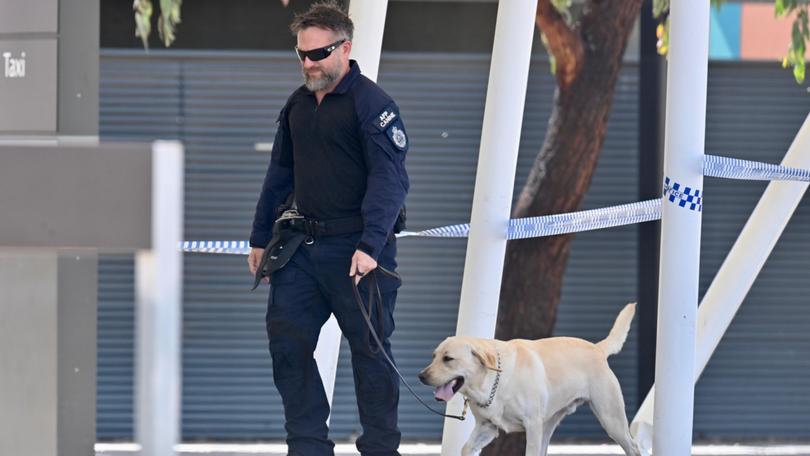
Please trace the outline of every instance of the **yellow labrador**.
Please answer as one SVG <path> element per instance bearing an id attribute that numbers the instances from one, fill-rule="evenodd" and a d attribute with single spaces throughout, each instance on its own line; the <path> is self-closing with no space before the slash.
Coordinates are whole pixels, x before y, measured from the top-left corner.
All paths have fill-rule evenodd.
<path id="1" fill-rule="evenodd" d="M 608 366 L 607 357 L 620 351 L 626 339 L 635 311 L 635 303 L 630 303 L 620 312 L 607 338 L 595 344 L 578 338 L 556 337 L 531 341 L 518 339 L 507 341 L 479 339 L 459 336 L 446 338 L 434 352 L 432 362 L 418 374 L 424 384 L 436 387 L 435 396 L 437 400 L 448 401 L 457 393 L 463 394 L 468 400 L 476 421 L 475 427 L 462 451 L 463 455 L 476 455 L 498 435 L 500 428 L 507 433 L 525 431 L 527 441 L 526 456 L 546 456 L 549 441 L 554 431 L 564 417 L 574 412 L 579 405 L 587 402 L 609 436 L 620 445 L 628 456 L 640 456 L 641 452 L 629 433 L 622 393 L 617 378 Z"/>

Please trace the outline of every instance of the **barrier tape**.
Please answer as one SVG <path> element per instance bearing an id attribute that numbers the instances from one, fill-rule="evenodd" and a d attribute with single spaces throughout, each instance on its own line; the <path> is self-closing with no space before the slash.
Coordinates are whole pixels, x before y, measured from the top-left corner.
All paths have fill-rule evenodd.
<path id="1" fill-rule="evenodd" d="M 681 184 L 670 179 L 667 175 L 664 182 L 663 197 L 664 198 L 677 205 L 693 211 L 702 212 L 702 203 L 701 190 L 681 185 Z"/>
<path id="2" fill-rule="evenodd" d="M 595 230 L 639 223 L 661 219 L 662 198 L 596 209 L 561 214 L 515 219 L 509 221 L 506 238 L 510 240 L 549 236 Z M 704 155 L 704 176 L 743 180 L 769 180 L 810 182 L 810 170 L 712 155 Z M 247 255 L 251 249 L 247 241 L 184 241 L 181 247 L 184 252 L 233 254 Z M 469 235 L 470 224 L 456 224 L 416 232 L 408 231 L 397 234 L 397 237 L 425 237 L 464 238 Z M 676 196 L 679 204 L 684 201 L 694 210 L 700 210 L 702 195 L 694 195 L 694 200 L 684 199 L 681 193 L 673 192 L 673 185 L 665 196 L 672 201 Z M 690 196 L 688 191 L 684 191 L 685 196 Z"/>
<path id="3" fill-rule="evenodd" d="M 199 253 L 209 253 L 232 254 L 245 255 L 249 254 L 250 250 L 249 241 L 183 241 L 181 247 L 184 252 Z"/>
<path id="4" fill-rule="evenodd" d="M 711 155 L 705 155 L 704 160 L 704 176 L 743 180 L 795 181 L 810 182 L 810 170 L 788 167 L 765 163 Z"/>

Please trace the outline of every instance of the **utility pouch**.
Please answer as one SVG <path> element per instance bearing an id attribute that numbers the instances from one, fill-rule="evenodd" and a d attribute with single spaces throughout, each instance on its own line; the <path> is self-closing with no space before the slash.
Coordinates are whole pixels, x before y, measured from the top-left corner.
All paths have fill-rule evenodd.
<path id="1" fill-rule="evenodd" d="M 264 277 L 271 278 L 273 273 L 286 265 L 301 244 L 307 236 L 306 233 L 293 229 L 292 224 L 306 219 L 294 209 L 288 209 L 283 212 L 279 218 L 274 222 L 271 239 L 265 249 L 256 273 L 251 291 L 255 290 Z"/>

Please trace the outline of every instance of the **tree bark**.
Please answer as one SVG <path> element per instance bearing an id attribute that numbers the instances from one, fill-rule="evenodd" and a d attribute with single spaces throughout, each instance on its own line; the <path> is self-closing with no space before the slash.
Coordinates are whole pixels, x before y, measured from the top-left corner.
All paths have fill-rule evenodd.
<path id="1" fill-rule="evenodd" d="M 578 49 L 578 44 L 566 44 L 561 41 L 573 39 L 582 40 L 580 62 L 567 61 L 576 57 L 576 52 L 563 52 L 556 54 L 557 68 L 576 69 L 576 74 L 559 74 L 553 109 L 544 143 L 512 213 L 513 218 L 554 214 L 578 210 L 590 183 L 604 139 L 614 91 L 627 41 L 640 9 L 641 0 L 591 0 L 574 35 L 555 34 L 554 30 L 559 28 L 559 20 L 545 15 L 550 10 L 542 5 L 549 0 L 539 0 L 537 24 L 541 27 L 554 22 L 554 27 L 542 29 L 553 53 L 557 49 Z M 554 327 L 564 274 L 573 234 L 511 241 L 507 247 L 496 334 L 497 339 L 527 338 L 536 339 L 551 336 Z M 484 456 L 524 455 L 525 450 L 525 434 L 518 433 L 499 437 L 483 451 Z"/>

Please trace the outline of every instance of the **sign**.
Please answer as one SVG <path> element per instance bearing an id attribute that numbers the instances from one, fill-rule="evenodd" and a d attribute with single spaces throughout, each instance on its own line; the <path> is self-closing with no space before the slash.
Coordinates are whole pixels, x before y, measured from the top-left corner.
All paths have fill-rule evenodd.
<path id="1" fill-rule="evenodd" d="M 16 40 L 0 39 L 0 94 L 0 133 L 52 133 L 56 131 L 57 89 L 57 40 L 50 38 L 42 39 L 22 39 Z"/>

